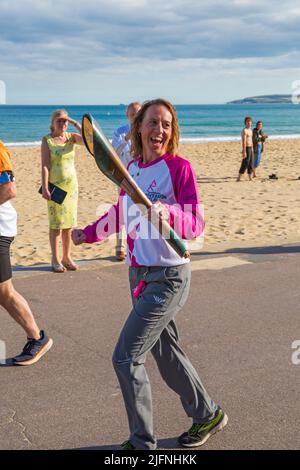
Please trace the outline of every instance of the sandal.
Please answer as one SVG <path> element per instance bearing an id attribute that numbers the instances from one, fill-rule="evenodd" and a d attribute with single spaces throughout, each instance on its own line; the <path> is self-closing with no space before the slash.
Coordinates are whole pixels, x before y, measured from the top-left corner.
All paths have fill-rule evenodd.
<path id="1" fill-rule="evenodd" d="M 79 265 L 76 265 L 78 264 L 72 262 L 66 263 L 62 262 L 63 267 L 69 271 L 75 271 L 79 269 Z"/>
<path id="2" fill-rule="evenodd" d="M 65 267 L 61 264 L 59 263 L 55 264 L 52 264 L 52 271 L 56 273 L 62 273 L 66 271 Z"/>

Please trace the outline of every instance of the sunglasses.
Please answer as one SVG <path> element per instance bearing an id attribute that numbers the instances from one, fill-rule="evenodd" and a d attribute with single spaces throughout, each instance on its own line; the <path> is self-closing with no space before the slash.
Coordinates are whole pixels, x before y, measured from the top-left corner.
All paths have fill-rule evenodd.
<path id="1" fill-rule="evenodd" d="M 59 118 L 58 120 L 57 118 L 57 123 L 64 123 L 68 122 L 68 119 L 64 118 Z"/>

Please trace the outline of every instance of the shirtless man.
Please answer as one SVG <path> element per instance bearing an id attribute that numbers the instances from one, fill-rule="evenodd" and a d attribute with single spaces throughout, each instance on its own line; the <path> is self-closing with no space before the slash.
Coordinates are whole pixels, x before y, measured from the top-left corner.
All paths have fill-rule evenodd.
<path id="1" fill-rule="evenodd" d="M 250 181 L 252 180 L 253 164 L 253 143 L 252 118 L 248 116 L 244 119 L 245 124 L 245 128 L 241 131 L 242 147 L 242 160 L 237 181 L 241 181 L 241 177 L 247 169 L 248 176 Z"/>

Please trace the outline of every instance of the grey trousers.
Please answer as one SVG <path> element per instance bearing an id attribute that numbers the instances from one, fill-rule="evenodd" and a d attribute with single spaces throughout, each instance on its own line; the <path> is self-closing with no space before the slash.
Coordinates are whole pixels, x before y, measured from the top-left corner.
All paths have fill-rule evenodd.
<path id="1" fill-rule="evenodd" d="M 205 389 L 198 375 L 188 358 L 178 344 L 178 333 L 174 318 L 186 301 L 189 293 L 191 272 L 189 264 L 171 267 L 130 268 L 129 274 L 131 293 L 141 280 L 145 280 L 146 286 L 138 299 L 133 299 L 133 308 L 122 330 L 113 355 L 113 363 L 120 385 L 128 417 L 131 443 L 138 449 L 156 449 L 156 440 L 153 433 L 153 423 L 151 389 L 145 366 L 146 354 L 151 351 L 162 377 L 168 386 L 178 394 L 186 414 L 198 423 L 204 422 L 212 418 L 217 408 Z"/>

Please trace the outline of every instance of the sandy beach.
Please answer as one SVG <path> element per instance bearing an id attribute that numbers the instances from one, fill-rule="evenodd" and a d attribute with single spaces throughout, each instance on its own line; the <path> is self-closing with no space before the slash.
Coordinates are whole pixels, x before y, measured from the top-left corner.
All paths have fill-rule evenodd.
<path id="1" fill-rule="evenodd" d="M 267 143 L 258 172 L 258 177 L 250 183 L 246 174 L 243 181 L 237 183 L 236 179 L 241 159 L 241 147 L 239 142 L 233 142 L 190 144 L 180 144 L 179 154 L 190 160 L 196 172 L 200 195 L 204 204 L 206 223 L 205 241 L 204 248 L 229 244 L 237 246 L 267 246 L 300 241 L 300 179 L 299 140 L 272 140 Z M 40 148 L 19 148 L 10 148 L 12 153 L 18 193 L 13 203 L 18 213 L 18 234 L 12 247 L 12 261 L 14 265 L 30 265 L 50 262 L 50 252 L 48 238 L 48 223 L 46 202 L 38 193 L 40 182 Z M 76 164 L 79 186 L 78 226 L 82 227 L 96 220 L 103 211 L 103 204 L 109 205 L 116 201 L 117 193 L 114 185 L 101 174 L 91 157 L 83 147 L 76 147 Z M 75 260 L 105 259 L 114 255 L 115 238 L 111 239 L 101 244 L 85 245 L 73 248 L 73 256 Z M 272 173 L 278 174 L 278 180 L 270 180 L 267 176 Z"/>

